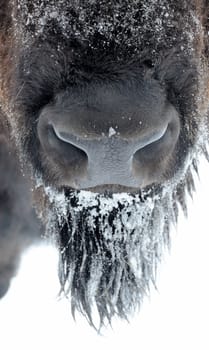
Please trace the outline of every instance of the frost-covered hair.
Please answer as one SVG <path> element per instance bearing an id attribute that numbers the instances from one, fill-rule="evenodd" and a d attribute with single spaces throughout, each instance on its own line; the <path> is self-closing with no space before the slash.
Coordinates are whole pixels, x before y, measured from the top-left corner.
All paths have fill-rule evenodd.
<path id="1" fill-rule="evenodd" d="M 155 55 L 163 46 L 168 49 L 174 45 L 184 41 L 186 45 L 182 50 L 192 46 L 195 36 L 201 29 L 200 23 L 192 9 L 194 6 L 190 5 L 185 1 L 174 1 L 161 0 L 157 1 L 153 0 L 148 0 L 144 1 L 138 0 L 107 1 L 101 0 L 91 0 L 87 1 L 81 0 L 40 0 L 36 1 L 26 0 L 17 0 L 18 5 L 17 10 L 18 24 L 21 23 L 23 36 L 25 36 L 25 40 L 30 42 L 37 37 L 47 38 L 49 34 L 53 34 L 57 37 L 61 35 L 68 40 L 75 40 L 86 45 L 90 45 L 92 49 L 103 46 L 103 48 L 120 47 L 125 47 L 133 57 L 140 53 L 142 47 L 152 48 L 152 54 Z"/>
<path id="2" fill-rule="evenodd" d="M 44 187 L 45 193 L 50 202 L 47 214 L 47 230 L 49 237 L 53 236 L 60 253 L 59 274 L 61 286 L 61 291 L 65 296 L 70 296 L 72 312 L 73 316 L 76 310 L 82 313 L 92 325 L 98 329 L 111 320 L 114 315 L 127 319 L 139 308 L 145 295 L 149 294 L 151 283 L 155 286 L 157 267 L 161 260 L 164 249 L 170 247 L 170 229 L 172 225 L 176 225 L 178 214 L 180 208 L 187 214 L 186 200 L 187 194 L 192 195 L 194 188 L 193 176 L 197 169 L 197 160 L 200 153 L 204 152 L 201 141 L 193 152 L 189 154 L 184 168 L 176 174 L 175 178 L 163 185 L 153 186 L 144 189 L 135 194 L 122 193 L 118 194 L 101 194 L 84 191 L 74 191 L 64 188 L 61 192 L 51 187 Z M 99 325 L 95 322 L 96 310 L 98 313 L 100 321 Z M 37 183 L 41 184 L 39 179 Z"/>

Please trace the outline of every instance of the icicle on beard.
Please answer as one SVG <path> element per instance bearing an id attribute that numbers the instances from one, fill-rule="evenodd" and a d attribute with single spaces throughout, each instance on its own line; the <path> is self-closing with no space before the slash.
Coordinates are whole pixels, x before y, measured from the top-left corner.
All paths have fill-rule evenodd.
<path id="1" fill-rule="evenodd" d="M 155 283 L 156 267 L 161 259 L 163 248 L 169 244 L 169 230 L 170 222 L 176 222 L 176 217 L 173 202 L 173 190 L 170 185 L 167 191 L 159 186 L 144 190 L 135 195 L 125 193 L 108 195 L 97 194 L 85 191 L 71 191 L 66 189 L 60 192 L 48 187 L 45 191 L 51 203 L 47 230 L 51 236 L 53 231 L 56 242 L 59 248 L 60 255 L 59 274 L 62 291 L 65 295 L 70 295 L 71 299 L 72 315 L 77 310 L 84 314 L 91 325 L 95 327 L 92 311 L 96 307 L 99 315 L 100 323 L 98 330 L 104 324 L 105 320 L 111 321 L 112 316 L 116 314 L 122 318 L 128 318 L 140 305 L 144 296 L 149 293 L 150 282 Z"/>

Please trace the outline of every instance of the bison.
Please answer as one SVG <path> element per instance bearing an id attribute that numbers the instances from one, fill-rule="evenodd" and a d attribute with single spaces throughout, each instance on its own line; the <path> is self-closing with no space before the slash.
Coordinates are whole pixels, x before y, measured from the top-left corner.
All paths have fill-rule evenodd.
<path id="1" fill-rule="evenodd" d="M 5 242 L 0 248 L 0 285 L 4 294 L 23 248 L 37 237 L 43 231 L 58 247 L 60 257 L 59 270 L 61 292 L 71 297 L 72 314 L 77 310 L 84 314 L 90 323 L 94 324 L 92 309 L 97 310 L 102 325 L 116 314 L 125 319 L 140 305 L 151 284 L 155 283 L 156 269 L 164 249 L 170 243 L 170 227 L 177 222 L 179 207 L 186 211 L 186 196 L 194 191 L 193 173 L 197 172 L 199 155 L 206 154 L 209 102 L 209 5 L 207 0 L 118 0 L 114 1 L 92 0 L 0 0 L 0 75 L 1 139 L 0 210 L 1 240 Z M 13 266 L 8 274 L 4 272 L 9 265 Z M 33 207 L 37 210 L 34 216 Z"/>

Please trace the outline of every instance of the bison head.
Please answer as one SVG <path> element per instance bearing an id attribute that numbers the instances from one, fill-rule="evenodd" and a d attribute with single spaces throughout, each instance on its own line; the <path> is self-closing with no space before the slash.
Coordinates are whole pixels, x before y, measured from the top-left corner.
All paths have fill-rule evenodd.
<path id="1" fill-rule="evenodd" d="M 23 167 L 30 168 L 37 211 L 45 224 L 47 234 L 55 239 L 60 253 L 60 279 L 63 292 L 71 295 L 72 311 L 81 310 L 92 324 L 92 307 L 96 305 L 102 324 L 106 318 L 110 321 L 114 314 L 125 317 L 140 304 L 151 283 L 155 280 L 156 264 L 160 261 L 163 248 L 169 243 L 169 232 L 171 224 L 176 222 L 179 204 L 186 210 L 185 193 L 193 191 L 193 171 L 197 166 L 198 153 L 205 152 L 205 132 L 207 124 L 208 96 L 208 17 L 209 7 L 204 0 L 173 1 L 163 0 L 156 2 L 152 0 L 118 1 L 17 0 L 13 1 L 1 1 L 0 66 L 1 100 L 4 122 L 8 124 L 17 147 Z"/>

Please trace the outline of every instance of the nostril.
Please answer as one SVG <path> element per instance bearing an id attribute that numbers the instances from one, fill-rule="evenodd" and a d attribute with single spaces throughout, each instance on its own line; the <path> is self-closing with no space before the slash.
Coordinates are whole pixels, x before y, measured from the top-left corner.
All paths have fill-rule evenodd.
<path id="1" fill-rule="evenodd" d="M 159 132 L 154 135 L 147 140 L 147 142 L 134 153 L 134 160 L 146 161 L 153 160 L 155 161 L 160 160 L 169 156 L 175 147 L 179 134 L 179 123 L 175 121 L 171 121 L 173 122 L 168 123 L 168 125 Z"/>
<path id="2" fill-rule="evenodd" d="M 78 168 L 81 164 L 84 165 L 86 164 L 88 159 L 87 155 L 84 150 L 76 146 L 72 143 L 63 139 L 55 129 L 52 124 L 48 124 L 43 128 L 39 131 L 39 136 L 42 146 L 49 156 L 57 162 L 60 163 Z"/>
<path id="3" fill-rule="evenodd" d="M 82 139 L 77 136 L 78 135 L 73 135 L 73 134 L 65 130 L 57 128 L 54 126 L 52 126 L 54 134 L 56 135 L 57 139 L 58 139 L 64 143 L 69 144 L 85 152 L 85 150 L 82 146 Z"/>
<path id="4" fill-rule="evenodd" d="M 144 149 L 144 148 L 153 144 L 156 142 L 160 141 L 164 136 L 167 130 L 167 126 L 164 127 L 158 130 L 154 130 L 151 132 L 149 131 L 148 135 L 146 135 L 143 137 L 141 137 L 138 143 L 138 150 Z"/>

